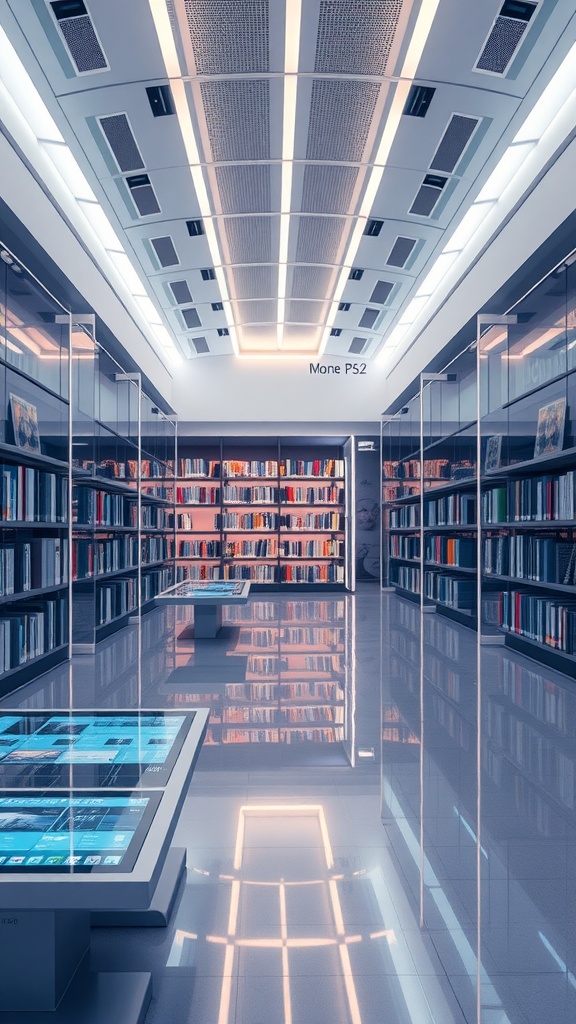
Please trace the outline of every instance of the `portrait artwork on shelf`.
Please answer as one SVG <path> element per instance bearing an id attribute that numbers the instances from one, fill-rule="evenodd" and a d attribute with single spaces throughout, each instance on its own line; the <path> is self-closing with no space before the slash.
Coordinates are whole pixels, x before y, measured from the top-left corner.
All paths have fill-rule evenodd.
<path id="1" fill-rule="evenodd" d="M 502 440 L 502 435 L 494 435 L 487 438 L 485 457 L 485 473 L 499 469 L 500 467 Z"/>
<path id="2" fill-rule="evenodd" d="M 556 453 L 562 450 L 564 442 L 564 433 L 566 413 L 566 398 L 561 398 L 540 408 L 539 411 L 535 443 L 534 458 Z"/>
<path id="3" fill-rule="evenodd" d="M 36 406 L 15 395 L 10 392 L 10 404 L 15 446 L 23 450 L 40 454 L 41 450 Z"/>

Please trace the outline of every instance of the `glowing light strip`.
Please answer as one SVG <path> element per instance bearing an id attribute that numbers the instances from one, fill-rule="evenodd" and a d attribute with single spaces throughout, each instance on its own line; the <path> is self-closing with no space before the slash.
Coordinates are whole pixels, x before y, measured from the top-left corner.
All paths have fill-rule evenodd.
<path id="1" fill-rule="evenodd" d="M 198 145 L 191 116 L 189 102 L 179 63 L 176 47 L 165 0 L 148 0 L 174 102 L 174 106 L 186 153 L 193 185 L 204 224 L 204 230 L 221 295 L 229 335 L 235 354 L 239 356 L 239 350 L 226 279 L 223 269 L 221 255 L 213 219 L 213 213 L 201 163 Z"/>
<path id="2" fill-rule="evenodd" d="M 295 140 L 299 58 L 301 19 L 301 0 L 286 0 L 283 115 L 280 224 L 279 260 L 277 323 L 277 344 L 280 349 L 283 341 L 289 236 L 294 152 Z"/>

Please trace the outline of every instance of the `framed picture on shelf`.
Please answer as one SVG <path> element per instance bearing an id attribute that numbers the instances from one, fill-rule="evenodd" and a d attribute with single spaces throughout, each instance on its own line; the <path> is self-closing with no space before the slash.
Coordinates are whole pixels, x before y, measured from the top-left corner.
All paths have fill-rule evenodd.
<path id="1" fill-rule="evenodd" d="M 487 438 L 485 457 L 485 473 L 499 469 L 500 467 L 502 440 L 502 435 L 494 435 Z"/>
<path id="2" fill-rule="evenodd" d="M 566 412 L 566 398 L 561 398 L 539 409 L 535 444 L 534 459 L 561 451 L 563 447 Z"/>
<path id="3" fill-rule="evenodd" d="M 15 446 L 23 450 L 40 453 L 40 441 L 36 406 L 15 395 L 10 393 L 10 404 Z"/>

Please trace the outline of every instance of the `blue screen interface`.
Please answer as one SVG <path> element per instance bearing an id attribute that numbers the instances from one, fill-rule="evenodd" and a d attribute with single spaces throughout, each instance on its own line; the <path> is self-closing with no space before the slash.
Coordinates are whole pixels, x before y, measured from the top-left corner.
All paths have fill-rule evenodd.
<path id="1" fill-rule="evenodd" d="M 20 795 L 12 793 L 0 796 L 0 871 L 82 872 L 97 871 L 128 871 L 132 868 L 160 798 L 158 794 L 132 794 L 64 796 L 48 795 Z"/>
<path id="2" fill-rule="evenodd" d="M 110 712 L 94 713 L 83 712 L 65 713 L 13 712 L 0 714 L 0 787 L 50 788 L 55 787 L 93 788 L 114 786 L 128 788 L 139 785 L 153 787 L 165 785 L 195 714 Z"/>
<path id="3" fill-rule="evenodd" d="M 238 596 L 242 595 L 245 583 L 223 582 L 184 582 L 170 592 L 173 595 L 184 598 L 205 597 L 223 597 Z"/>

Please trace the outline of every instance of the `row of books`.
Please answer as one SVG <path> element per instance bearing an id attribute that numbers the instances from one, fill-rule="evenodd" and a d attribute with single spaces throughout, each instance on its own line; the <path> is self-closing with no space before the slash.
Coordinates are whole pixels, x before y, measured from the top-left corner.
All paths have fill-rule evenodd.
<path id="1" fill-rule="evenodd" d="M 243 487 L 236 485 L 225 485 L 223 488 L 223 499 L 225 504 L 278 504 L 278 488 L 266 485 L 255 485 Z"/>
<path id="2" fill-rule="evenodd" d="M 428 500 L 424 503 L 425 526 L 454 525 L 474 525 L 476 521 L 476 496 L 468 493 L 456 493 L 448 495 L 444 495 L 436 499 Z"/>
<path id="3" fill-rule="evenodd" d="M 391 558 L 418 559 L 420 556 L 420 538 L 417 536 L 402 536 L 394 534 L 389 536 L 389 553 Z"/>
<path id="4" fill-rule="evenodd" d="M 0 545 L 0 596 L 7 596 L 47 587 L 64 585 L 68 579 L 68 546 L 64 538 L 56 537 L 35 539 L 31 541 Z"/>
<path id="5" fill-rule="evenodd" d="M 214 525 L 215 529 L 231 530 L 238 529 L 254 530 L 259 529 L 269 529 L 273 530 L 278 529 L 280 516 L 276 513 L 270 512 L 254 512 L 250 513 L 232 513 L 216 514 L 214 518 Z"/>
<path id="6" fill-rule="evenodd" d="M 96 596 L 97 625 L 104 625 L 135 610 L 138 604 L 137 577 L 121 577 L 110 581 L 98 588 Z"/>
<path id="7" fill-rule="evenodd" d="M 117 480 L 138 478 L 138 458 L 123 460 L 106 459 L 96 460 L 74 460 L 75 467 L 100 477 Z M 173 467 L 172 461 L 165 463 L 153 458 L 143 458 L 141 461 L 140 474 L 142 478 L 161 478 L 171 474 Z"/>
<path id="8" fill-rule="evenodd" d="M 44 600 L 41 605 L 35 604 L 28 604 L 17 612 L 4 613 L 0 619 L 0 674 L 18 667 L 35 658 L 45 654 L 67 642 L 68 630 L 68 602 L 66 598 Z"/>
<path id="9" fill-rule="evenodd" d="M 282 503 L 307 504 L 343 504 L 344 500 L 344 492 L 343 488 L 337 486 L 315 487 L 310 487 L 306 488 L 295 486 L 287 486 L 281 488 L 280 497 Z"/>
<path id="10" fill-rule="evenodd" d="M 426 598 L 438 601 L 449 607 L 465 610 L 469 610 L 474 607 L 476 599 L 476 584 L 474 580 L 432 572 L 424 572 L 424 592 Z"/>
<path id="11" fill-rule="evenodd" d="M 311 722 L 327 722 L 344 723 L 344 708 L 339 706 L 275 707 L 250 707 L 232 706 L 224 709 L 222 717 L 223 723 L 238 723 L 257 724 L 261 723 L 276 724 L 297 724 Z"/>
<path id="12" fill-rule="evenodd" d="M 475 475 L 475 463 L 471 460 L 465 459 L 454 461 L 442 458 L 435 459 L 424 459 L 423 464 L 424 479 L 435 480 L 459 480 L 471 478 Z M 402 479 L 420 479 L 420 459 L 407 459 L 405 460 L 383 460 L 383 478 L 387 480 Z"/>
<path id="13" fill-rule="evenodd" d="M 228 541 L 223 546 L 223 552 L 225 557 L 230 558 L 252 557 L 261 558 L 273 558 L 278 556 L 279 550 L 277 539 L 273 537 L 271 538 L 262 538 L 255 540 L 246 540 Z"/>
<path id="14" fill-rule="evenodd" d="M 1 496 L 1 519 L 6 522 L 14 522 L 18 521 L 64 523 L 68 520 L 68 481 L 65 476 L 39 470 L 24 465 L 0 464 Z"/>
<path id="15" fill-rule="evenodd" d="M 172 503 L 174 500 L 174 487 L 173 483 L 168 486 L 156 484 L 149 484 L 143 483 L 141 490 L 141 498 L 142 502 L 146 502 L 146 498 L 150 498 L 160 500 Z"/>
<path id="16" fill-rule="evenodd" d="M 280 553 L 285 557 L 289 557 L 320 558 L 329 557 L 344 558 L 344 542 L 334 539 L 328 539 L 322 540 L 316 539 L 304 541 L 297 540 L 283 541 L 280 545 Z"/>
<path id="17" fill-rule="evenodd" d="M 547 598 L 520 591 L 502 592 L 500 599 L 500 624 L 504 629 L 558 650 L 572 654 L 576 651 L 576 603 Z"/>
<path id="18" fill-rule="evenodd" d="M 322 513 L 310 513 L 300 516 L 292 514 L 280 516 L 280 527 L 292 530 L 314 530 L 343 531 L 344 527 L 344 516 L 338 512 L 331 511 Z"/>
<path id="19" fill-rule="evenodd" d="M 576 516 L 576 471 L 571 470 L 562 474 L 547 474 L 540 477 L 532 477 L 510 482 L 508 490 L 508 517 L 510 521 L 529 521 L 574 520 Z"/>
<path id="20" fill-rule="evenodd" d="M 73 490 L 73 522 L 76 524 L 102 526 L 137 526 L 137 502 L 135 497 L 127 499 L 124 495 L 116 493 L 110 493 L 103 490 L 82 486 L 75 486 Z"/>
<path id="21" fill-rule="evenodd" d="M 484 573 L 518 577 L 538 582 L 555 583 L 571 586 L 576 585 L 576 542 L 557 541 L 554 537 L 516 534 L 509 536 L 502 536 L 486 538 L 483 545 L 483 569 Z"/>
<path id="22" fill-rule="evenodd" d="M 342 693 L 334 682 L 315 682 L 311 681 L 288 683 L 280 681 L 276 682 L 252 682 L 233 684 L 228 684 L 226 688 L 226 695 L 229 699 L 241 701 L 248 700 L 272 701 L 283 700 L 316 700 L 331 701 L 341 698 Z M 261 660 L 278 663 L 278 659 L 266 659 Z M 276 672 L 280 671 L 277 667 Z"/>
<path id="23" fill-rule="evenodd" d="M 142 603 L 146 603 L 158 594 L 164 591 L 174 583 L 173 572 L 170 566 L 163 568 L 157 568 L 143 572 L 141 576 L 141 597 Z"/>
<path id="24" fill-rule="evenodd" d="M 74 581 L 114 572 L 137 568 L 139 559 L 143 565 L 165 560 L 169 557 L 167 539 L 163 537 L 146 538 L 139 545 L 137 537 L 128 536 L 98 540 L 75 538 L 72 547 L 72 568 Z"/>
<path id="25" fill-rule="evenodd" d="M 343 460 L 339 459 L 316 459 L 312 460 L 290 459 L 285 459 L 280 461 L 279 470 L 280 476 L 344 477 L 345 465 Z"/>
<path id="26" fill-rule="evenodd" d="M 173 525 L 173 514 L 170 510 L 151 504 L 141 504 L 141 526 L 144 530 L 149 529 L 170 530 Z M 137 523 L 131 521 L 130 525 L 137 525 Z M 138 517 L 134 516 L 135 520 Z"/>
<path id="27" fill-rule="evenodd" d="M 221 490 L 219 486 L 209 487 L 201 485 L 193 486 L 176 486 L 175 493 L 176 504 L 181 505 L 193 504 L 206 505 L 219 505 L 221 502 Z"/>
<path id="28" fill-rule="evenodd" d="M 178 541 L 176 547 L 177 554 L 176 557 L 211 558 L 220 558 L 222 554 L 222 543 L 218 540 L 195 539 L 197 540 Z"/>
<path id="29" fill-rule="evenodd" d="M 472 538 L 454 538 L 444 535 L 431 535 L 425 537 L 424 554 L 427 561 L 441 564 L 471 568 L 476 565 L 476 541 Z M 414 539 L 412 538 L 395 538 L 399 539 Z"/>
<path id="30" fill-rule="evenodd" d="M 222 464 L 222 475 L 225 477 L 275 477 L 279 475 L 278 468 L 278 462 L 275 460 L 224 460 Z"/>
<path id="31" fill-rule="evenodd" d="M 202 564 L 204 565 L 176 565 L 176 578 L 175 582 L 184 582 L 188 580 L 216 580 L 220 579 L 220 566 Z"/>
<path id="32" fill-rule="evenodd" d="M 280 576 L 281 582 L 317 584 L 343 584 L 345 578 L 343 565 L 334 564 L 314 565 L 300 565 L 294 564 L 281 567 Z"/>
<path id="33" fill-rule="evenodd" d="M 180 458 L 178 464 L 179 477 L 200 477 L 219 478 L 221 474 L 221 462 L 218 460 L 208 460 L 201 458 Z"/>
<path id="34" fill-rule="evenodd" d="M 255 487 L 243 488 L 224 485 L 222 493 L 220 487 L 199 485 L 182 486 L 178 485 L 176 489 L 176 504 L 181 505 L 195 504 L 202 505 L 221 505 L 221 492 L 224 504 L 278 504 L 278 489 L 269 487 Z M 344 499 L 344 490 L 338 486 L 322 487 L 301 487 L 288 485 L 280 489 L 280 502 L 286 504 L 342 504 Z"/>

